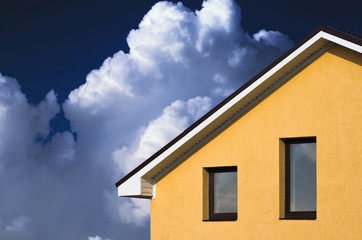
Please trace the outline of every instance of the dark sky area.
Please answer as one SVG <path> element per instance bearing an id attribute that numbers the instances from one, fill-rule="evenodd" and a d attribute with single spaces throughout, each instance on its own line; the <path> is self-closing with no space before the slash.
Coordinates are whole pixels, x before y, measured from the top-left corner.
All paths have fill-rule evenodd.
<path id="1" fill-rule="evenodd" d="M 54 89 L 58 96 L 60 102 L 64 101 L 71 90 L 84 83 L 87 73 L 101 65 L 103 60 L 120 50 L 127 52 L 128 48 L 126 38 L 130 30 L 137 28 L 138 24 L 144 15 L 157 1 L 131 0 L 104 0 L 100 1 L 92 0 L 63 1 L 45 0 L 0 0 L 0 27 L 1 31 L 0 44 L 0 72 L 4 75 L 17 78 L 30 102 L 35 103 L 39 102 L 50 89 Z M 294 42 L 298 42 L 320 25 L 324 24 L 338 28 L 361 33 L 361 2 L 356 0 L 336 1 L 314 1 L 310 0 L 300 1 L 267 1 L 263 0 L 247 1 L 237 0 L 242 9 L 242 27 L 247 31 L 252 34 L 262 29 L 271 30 L 277 30 L 289 36 Z M 193 10 L 201 8 L 202 0 L 187 0 L 182 3 Z"/>

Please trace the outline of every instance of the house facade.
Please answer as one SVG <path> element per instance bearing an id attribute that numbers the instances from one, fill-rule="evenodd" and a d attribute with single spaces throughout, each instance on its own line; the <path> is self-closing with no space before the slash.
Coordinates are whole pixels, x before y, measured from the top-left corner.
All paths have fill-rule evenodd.
<path id="1" fill-rule="evenodd" d="M 117 183 L 119 196 L 151 199 L 151 239 L 339 239 L 361 239 L 362 233 L 362 38 L 358 35 L 322 26 L 226 99 L 180 135 Z"/>

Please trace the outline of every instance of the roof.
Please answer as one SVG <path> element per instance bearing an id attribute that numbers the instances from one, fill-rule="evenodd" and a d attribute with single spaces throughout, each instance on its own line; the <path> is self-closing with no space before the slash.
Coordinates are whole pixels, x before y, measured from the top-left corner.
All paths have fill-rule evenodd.
<path id="1" fill-rule="evenodd" d="M 362 36 L 354 33 L 325 26 L 321 26 L 304 39 L 251 79 L 184 131 L 162 148 L 121 179 L 115 184 L 118 189 L 118 195 L 121 196 L 145 198 L 150 198 L 154 196 L 154 184 L 168 172 L 174 168 L 184 160 L 193 152 L 213 137 L 264 98 L 297 72 L 304 66 L 325 52 L 331 45 L 336 44 L 340 45 L 357 52 L 362 53 Z"/>

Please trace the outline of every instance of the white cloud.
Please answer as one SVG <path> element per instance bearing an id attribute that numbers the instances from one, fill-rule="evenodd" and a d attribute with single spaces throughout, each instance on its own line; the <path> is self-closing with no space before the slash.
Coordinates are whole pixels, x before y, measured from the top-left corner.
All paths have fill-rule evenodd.
<path id="1" fill-rule="evenodd" d="M 138 230 L 140 226 L 146 226 L 149 221 L 149 200 L 117 199 L 114 182 L 151 155 L 260 70 L 292 45 L 290 39 L 280 32 L 263 30 L 251 36 L 240 27 L 241 15 L 240 8 L 231 0 L 210 0 L 204 2 L 201 11 L 193 12 L 180 3 L 161 2 L 154 5 L 140 23 L 138 28 L 131 31 L 127 39 L 130 50 L 129 54 L 121 51 L 106 59 L 102 65 L 89 73 L 84 84 L 70 93 L 67 101 L 61 105 L 77 138 L 70 132 L 56 133 L 51 137 L 49 123 L 60 110 L 54 91 L 50 91 L 40 103 L 34 106 L 28 103 L 16 80 L 0 75 L 0 175 L 1 203 L 7 208 L 0 208 L 0 239 L 29 239 L 24 236 L 9 237 L 10 232 L 19 229 L 27 229 L 39 239 L 78 239 L 101 240 L 101 236 L 119 237 L 122 232 L 131 232 L 129 239 L 144 237 L 146 233 Z"/>
<path id="2" fill-rule="evenodd" d="M 109 217 L 119 225 L 126 223 L 128 225 L 132 224 L 141 227 L 145 227 L 149 223 L 150 207 L 150 201 L 147 199 L 135 199 L 121 198 L 117 197 L 117 192 L 114 188 L 112 191 L 106 190 L 102 193 L 106 203 L 106 211 L 109 215 Z"/>
<path id="3" fill-rule="evenodd" d="M 19 239 L 25 239 L 29 240 L 34 239 L 35 235 L 34 226 L 33 222 L 31 218 L 27 216 L 18 216 L 11 220 L 11 222 L 2 229 L 0 227 L 0 239 L 14 240 Z"/>
<path id="4" fill-rule="evenodd" d="M 142 133 L 136 141 L 134 141 L 134 145 L 129 147 L 125 146 L 113 152 L 113 159 L 121 170 L 125 173 L 127 173 L 149 157 L 175 137 L 183 130 L 192 123 L 194 122 L 207 112 L 212 107 L 211 99 L 207 97 L 195 97 L 197 98 L 190 99 L 186 102 L 179 100 L 174 102 L 163 110 L 163 114 L 156 119 L 151 121 L 145 129 L 141 131 Z"/>
<path id="5" fill-rule="evenodd" d="M 15 79 L 0 75 L 0 107 L 1 111 L 0 118 L 0 185 L 1 193 L 0 198 L 1 206 L 7 206 L 0 208 L 3 226 L 0 230 L 0 239 L 35 239 L 37 235 L 44 236 L 51 227 L 41 228 L 42 224 L 47 225 L 48 221 L 43 218 L 48 217 L 50 213 L 55 214 L 59 205 L 56 204 L 53 192 L 57 181 L 60 181 L 59 173 L 60 169 L 51 167 L 70 160 L 72 153 L 73 136 L 69 132 L 56 134 L 52 140 L 49 135 L 50 131 L 49 121 L 60 111 L 54 91 L 50 91 L 41 102 L 36 105 L 29 104 L 18 83 Z M 55 191 L 62 192 L 59 188 Z M 42 231 L 41 235 L 36 231 Z"/>
<path id="6" fill-rule="evenodd" d="M 98 236 L 92 237 L 88 237 L 88 240 L 111 240 L 107 238 L 108 239 L 103 239 L 103 238 L 97 235 Z"/>
<path id="7" fill-rule="evenodd" d="M 208 96 L 216 104 L 238 87 L 283 51 L 279 50 L 290 46 L 283 45 L 287 36 L 277 32 L 265 33 L 263 37 L 264 41 L 249 36 L 240 26 L 241 15 L 239 7 L 232 0 L 210 0 L 203 3 L 203 7 L 200 11 L 192 12 L 180 3 L 160 2 L 154 5 L 139 24 L 139 28 L 131 31 L 127 39 L 130 49 L 129 53 L 119 52 L 104 61 L 100 68 L 89 73 L 84 84 L 70 93 L 69 98 L 63 105 L 67 117 L 70 121 L 72 128 L 79 136 L 76 146 L 78 156 L 106 162 L 110 159 L 133 159 L 133 165 L 128 162 L 132 160 L 116 160 L 120 169 L 129 170 L 156 149 L 166 142 L 165 132 L 173 136 L 191 123 L 184 124 L 181 119 L 173 124 L 169 122 L 155 132 L 150 125 L 170 103 L 178 101 L 186 102 L 198 96 Z M 154 131 L 152 141 L 148 141 L 139 152 L 134 149 L 142 143 L 139 138 L 145 126 L 149 126 L 149 131 Z"/>
<path id="8" fill-rule="evenodd" d="M 130 200 L 121 201 L 118 210 L 119 215 L 122 221 L 126 223 L 132 223 L 136 225 L 139 225 L 144 226 L 150 213 L 150 204 L 149 200 L 143 199 L 128 199 Z"/>
<path id="9" fill-rule="evenodd" d="M 294 45 L 292 41 L 285 35 L 277 31 L 267 31 L 263 29 L 256 33 L 252 37 L 258 41 L 262 42 L 266 42 L 264 43 L 271 46 L 274 46 L 284 51 L 284 50 L 288 50 L 290 47 Z"/>
<path id="10" fill-rule="evenodd" d="M 124 173 L 127 173 L 139 164 L 145 160 L 175 137 L 188 126 L 199 118 L 209 110 L 212 105 L 210 97 L 196 97 L 185 102 L 180 100 L 174 102 L 163 110 L 163 114 L 155 120 L 152 120 L 146 128 L 140 131 L 141 133 L 138 138 L 129 149 L 126 145 L 112 153 L 113 160 L 117 165 L 116 171 L 120 170 Z M 114 198 L 108 194 L 107 198 L 110 204 L 117 208 L 121 221 L 138 225 L 145 225 L 148 219 L 149 213 L 149 201 L 144 199 L 114 200 L 110 200 Z M 114 215 L 114 210 L 110 211 Z M 115 197 L 116 192 L 113 192 Z"/>
<path id="11" fill-rule="evenodd" d="M 63 105 L 67 117 L 70 121 L 72 128 L 78 135 L 76 146 L 78 158 L 86 158 L 108 173 L 111 168 L 116 180 L 123 174 L 127 173 L 154 153 L 218 102 L 231 93 L 285 50 L 291 46 L 291 41 L 282 33 L 263 30 L 252 37 L 240 27 L 241 15 L 240 8 L 231 0 L 210 0 L 204 2 L 202 10 L 193 12 L 180 3 L 159 2 L 145 15 L 138 28 L 130 31 L 127 41 L 130 49 L 129 53 L 119 52 L 104 61 L 100 68 L 89 73 L 84 84 L 70 93 L 69 98 Z M 148 211 L 136 200 L 119 200 L 118 209 L 121 220 L 143 225 L 148 216 Z"/>
<path id="12" fill-rule="evenodd" d="M 241 29 L 239 24 L 241 17 L 240 7 L 233 1 L 227 0 L 209 0 L 202 3 L 203 8 L 199 11 L 195 11 L 200 20 L 203 29 L 209 29 L 213 31 L 221 29 L 220 30 L 226 33 L 236 32 L 240 32 Z"/>
<path id="13" fill-rule="evenodd" d="M 25 230 L 31 222 L 31 218 L 26 216 L 21 216 L 16 218 L 15 218 L 10 224 L 5 227 L 5 230 L 9 232 L 21 232 Z"/>
<path id="14" fill-rule="evenodd" d="M 28 104 L 26 97 L 21 91 L 19 85 L 15 79 L 14 79 L 0 75 L 0 108 L 1 112 L 0 117 L 0 134 L 2 137 L 0 141 L 0 154 L 3 166 L 10 163 L 10 161 L 14 164 L 30 156 L 35 156 L 41 149 L 40 140 L 44 140 L 48 135 L 50 130 L 49 122 L 60 110 L 54 91 L 50 91 L 40 103 L 35 106 Z"/>

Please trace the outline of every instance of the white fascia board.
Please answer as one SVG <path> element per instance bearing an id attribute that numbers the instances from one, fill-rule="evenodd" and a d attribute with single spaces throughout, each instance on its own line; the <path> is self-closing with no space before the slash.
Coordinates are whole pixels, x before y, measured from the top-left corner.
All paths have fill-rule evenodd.
<path id="1" fill-rule="evenodd" d="M 126 197 L 129 196 L 141 196 L 141 178 L 139 173 L 136 173 L 135 175 L 130 178 L 120 185 L 118 187 L 118 196 Z"/>
<path id="2" fill-rule="evenodd" d="M 292 60 L 320 39 L 323 38 L 341 45 L 358 52 L 362 52 L 362 47 L 358 45 L 345 40 L 330 34 L 321 31 L 315 35 L 294 51 L 275 66 L 263 75 L 257 80 L 241 92 L 210 116 L 201 123 L 169 148 L 127 180 L 118 187 L 118 192 L 119 196 L 130 196 L 141 195 L 141 177 L 148 172 L 176 150 L 192 138 L 203 129 L 223 114 L 240 100 L 251 92 L 257 87 Z"/>
<path id="3" fill-rule="evenodd" d="M 322 35 L 320 36 L 325 39 L 340 45 L 344 47 L 348 48 L 355 51 L 359 53 L 362 53 L 362 46 L 359 45 L 344 39 L 343 39 L 331 34 L 323 32 L 317 33 Z"/>

